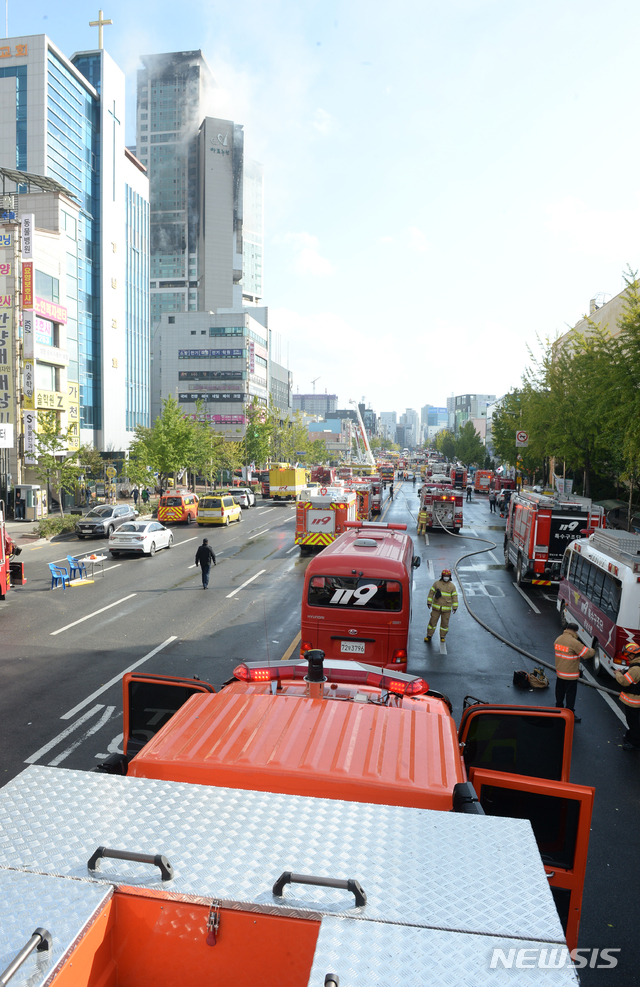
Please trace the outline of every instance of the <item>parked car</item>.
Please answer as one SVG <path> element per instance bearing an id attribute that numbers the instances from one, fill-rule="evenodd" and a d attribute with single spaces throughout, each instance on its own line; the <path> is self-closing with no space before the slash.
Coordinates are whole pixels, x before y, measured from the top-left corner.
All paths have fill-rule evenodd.
<path id="1" fill-rule="evenodd" d="M 151 520 L 143 521 L 129 521 L 109 535 L 109 550 L 114 558 L 123 553 L 147 554 L 152 557 L 159 548 L 171 548 L 173 543 L 173 533 L 160 522 Z"/>
<path id="2" fill-rule="evenodd" d="M 249 508 L 255 505 L 256 500 L 254 492 L 248 487 L 240 487 L 232 489 L 230 492 L 236 502 L 243 508 Z"/>
<path id="3" fill-rule="evenodd" d="M 77 520 L 75 530 L 79 539 L 87 537 L 101 537 L 105 535 L 110 536 L 112 532 L 126 522 L 133 520 L 139 515 L 130 505 L 111 506 L 107 505 L 102 505 L 94 508 Z"/>
<path id="4" fill-rule="evenodd" d="M 200 498 L 197 517 L 199 526 L 214 524 L 228 525 L 232 521 L 242 521 L 242 508 L 234 499 L 232 494 L 226 494 L 206 495 Z"/>

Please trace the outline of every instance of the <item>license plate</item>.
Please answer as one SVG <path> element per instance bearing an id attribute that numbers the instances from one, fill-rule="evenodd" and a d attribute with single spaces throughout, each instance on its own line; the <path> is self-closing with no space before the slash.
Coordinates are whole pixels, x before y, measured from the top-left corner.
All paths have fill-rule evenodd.
<path id="1" fill-rule="evenodd" d="M 364 642 L 356 642 L 343 641 L 341 644 L 341 653 L 348 653 L 365 654 L 365 646 Z"/>

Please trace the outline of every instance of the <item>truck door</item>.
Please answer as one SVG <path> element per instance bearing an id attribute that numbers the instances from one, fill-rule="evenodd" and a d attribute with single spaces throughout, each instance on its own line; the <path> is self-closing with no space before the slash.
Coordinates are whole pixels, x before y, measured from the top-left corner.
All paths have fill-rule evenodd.
<path id="1" fill-rule="evenodd" d="M 208 683 L 193 679 L 144 674 L 128 673 L 123 677 L 123 749 L 125 757 L 130 758 L 140 751 L 145 745 L 168 721 L 179 708 L 195 693 L 215 693 L 215 688 Z"/>
<path id="2" fill-rule="evenodd" d="M 539 778 L 525 778 L 515 774 L 472 768 L 469 776 L 486 815 L 525 819 L 530 821 L 570 951 L 577 947 L 579 926 L 594 794 L 594 788 Z"/>
<path id="3" fill-rule="evenodd" d="M 573 714 L 570 710 L 550 707 L 511 706 L 485 704 L 469 706 L 463 713 L 458 733 L 467 773 L 473 768 L 565 782 L 569 782 L 573 732 Z"/>

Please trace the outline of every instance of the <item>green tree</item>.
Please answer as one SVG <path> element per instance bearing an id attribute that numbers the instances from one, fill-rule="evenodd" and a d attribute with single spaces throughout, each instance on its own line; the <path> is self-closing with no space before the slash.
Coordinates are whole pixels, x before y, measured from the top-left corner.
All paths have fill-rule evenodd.
<path id="1" fill-rule="evenodd" d="M 438 451 L 448 459 L 452 459 L 455 455 L 455 438 L 452 432 L 447 429 L 444 429 L 437 433 L 436 440 L 436 447 Z"/>
<path id="2" fill-rule="evenodd" d="M 151 427 L 137 426 L 134 439 L 130 447 L 130 458 L 145 466 L 149 466 L 159 474 L 163 490 L 166 486 L 169 476 L 175 476 L 183 471 L 194 466 L 197 458 L 196 448 L 197 424 L 192 418 L 186 417 L 174 398 L 170 395 L 163 403 L 162 411 Z"/>
<path id="3" fill-rule="evenodd" d="M 256 469 L 265 466 L 270 455 L 273 438 L 279 427 L 279 419 L 273 406 L 268 408 L 258 402 L 255 396 L 252 402 L 248 407 L 246 414 L 247 421 L 245 436 L 245 454 L 246 464 L 255 463 Z"/>
<path id="4" fill-rule="evenodd" d="M 460 430 L 459 435 L 454 444 L 455 455 L 463 464 L 484 463 L 486 452 L 485 447 L 481 439 L 471 421 L 467 421 Z"/>
<path id="5" fill-rule="evenodd" d="M 75 427 L 71 424 L 67 429 L 62 428 L 57 415 L 54 411 L 39 411 L 37 416 L 38 420 L 37 447 L 37 463 L 32 467 L 39 482 L 53 491 L 59 504 L 60 514 L 64 516 L 62 491 L 71 492 L 78 487 L 81 468 L 78 462 L 78 454 L 76 450 L 68 452 L 68 445 L 75 431 Z"/>

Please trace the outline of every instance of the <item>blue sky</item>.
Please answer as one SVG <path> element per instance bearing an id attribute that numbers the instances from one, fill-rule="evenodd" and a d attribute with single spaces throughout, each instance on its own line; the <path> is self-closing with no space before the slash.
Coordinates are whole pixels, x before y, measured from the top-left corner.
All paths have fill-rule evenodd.
<path id="1" fill-rule="evenodd" d="M 597 292 L 618 293 L 625 265 L 638 266 L 640 209 L 637 177 L 640 139 L 633 109 L 638 87 L 637 52 L 640 6 L 623 0 L 554 0 L 448 0 L 444 2 L 329 0 L 318 2 L 219 0 L 215 3 L 103 0 L 114 26 L 105 28 L 105 46 L 128 76 L 127 138 L 134 142 L 135 71 L 140 53 L 202 48 L 219 86 L 212 112 L 245 125 L 247 152 L 265 164 L 266 226 L 265 286 L 271 327 L 280 332 L 297 389 L 307 393 L 318 376 L 317 389 L 339 394 L 340 404 L 363 397 L 379 412 L 442 403 L 450 393 L 501 393 L 518 382 L 537 336 L 552 336 L 578 321 Z M 97 46 L 96 4 L 9 1 L 9 35 L 47 33 L 66 54 Z"/>

